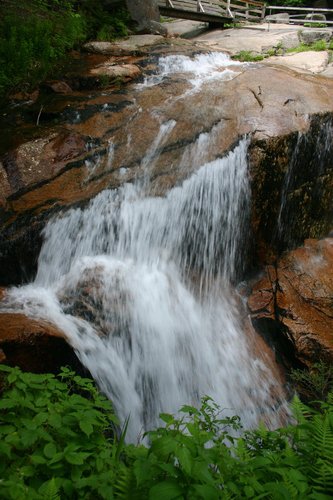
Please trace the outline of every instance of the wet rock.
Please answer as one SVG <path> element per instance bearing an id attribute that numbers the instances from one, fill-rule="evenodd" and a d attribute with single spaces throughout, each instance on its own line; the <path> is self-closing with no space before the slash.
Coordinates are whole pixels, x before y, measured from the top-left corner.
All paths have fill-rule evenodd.
<path id="1" fill-rule="evenodd" d="M 71 94 L 73 91 L 69 85 L 66 82 L 62 81 L 55 81 L 51 82 L 46 82 L 44 85 L 55 93 L 64 95 Z"/>
<path id="2" fill-rule="evenodd" d="M 127 39 L 116 42 L 98 42 L 96 41 L 90 42 L 84 45 L 84 49 L 88 52 L 96 54 L 99 54 L 115 56 L 120 56 L 136 54 L 143 52 L 148 48 L 164 41 L 164 39 L 161 35 L 147 34 L 141 35 L 130 35 Z"/>
<path id="3" fill-rule="evenodd" d="M 256 329 L 263 333 L 269 333 L 274 336 L 276 341 L 280 341 L 277 337 L 288 342 L 291 353 L 299 363 L 310 367 L 315 363 L 321 360 L 331 364 L 333 360 L 333 238 L 328 238 L 321 240 L 306 240 L 303 247 L 298 248 L 284 255 L 277 263 L 275 271 L 271 266 L 266 267 L 265 275 L 254 285 L 252 293 L 248 300 L 248 306 Z"/>
<path id="4" fill-rule="evenodd" d="M 129 329 L 130 317 L 125 319 L 124 311 L 128 310 L 128 305 L 129 299 L 128 292 L 122 289 L 121 282 L 116 276 L 107 274 L 107 270 L 102 266 L 97 265 L 96 267 L 84 269 L 83 275 L 77 280 L 69 281 L 66 287 L 58 293 L 58 297 L 65 313 L 89 322 L 94 328 L 96 332 L 99 336 L 124 336 Z"/>
<path id="5" fill-rule="evenodd" d="M 19 313 L 8 313 L 0 312 L 0 362 L 4 362 L 11 366 L 17 366 L 26 371 L 30 371 L 38 373 L 49 372 L 58 372 L 61 366 L 69 365 L 80 370 L 81 365 L 74 353 L 72 349 L 66 341 L 63 332 L 54 326 L 42 320 L 33 319 Z"/>
<path id="6" fill-rule="evenodd" d="M 39 183 L 56 175 L 61 171 L 67 161 L 72 160 L 85 153 L 86 153 L 86 139 L 79 134 L 64 130 L 59 132 L 55 132 L 45 137 L 24 143 L 15 150 L 10 152 L 3 156 L 2 161 L 2 175 L 10 186 L 12 195 L 21 189 L 25 189 L 34 184 Z"/>
<path id="7" fill-rule="evenodd" d="M 31 92 L 17 92 L 13 94 L 10 94 L 9 99 L 15 101 L 19 103 L 32 104 L 36 102 L 39 96 L 39 91 L 38 89 Z"/>
<path id="8" fill-rule="evenodd" d="M 54 96 L 64 121 L 59 127 L 39 127 L 41 137 L 23 143 L 0 158 L 0 284 L 22 283 L 33 275 L 42 238 L 40 231 L 50 217 L 63 208 L 85 203 L 103 189 L 114 188 L 144 176 L 145 161 L 162 123 L 175 123 L 149 160 L 152 194 L 163 195 L 173 186 L 180 183 L 204 163 L 220 157 L 236 144 L 240 136 L 247 134 L 251 137 L 250 162 L 253 202 L 252 227 L 260 262 L 268 262 L 278 253 L 302 241 L 307 237 L 320 237 L 327 234 L 327 226 L 332 227 L 331 215 L 332 155 L 329 147 L 318 163 L 318 145 L 326 140 L 319 130 L 329 129 L 330 114 L 333 110 L 332 98 L 333 82 L 328 79 L 315 79 L 311 76 L 298 75 L 288 69 L 261 65 L 230 66 L 226 79 L 211 80 L 200 87 L 200 92 L 189 92 L 192 84 L 185 73 L 165 78 L 158 86 L 127 87 L 123 92 L 98 91 L 66 97 L 60 107 L 61 96 Z M 272 224 L 277 220 L 286 176 L 298 138 L 298 131 L 306 135 L 299 162 L 295 166 L 297 181 L 289 193 L 291 209 L 303 216 L 291 225 L 290 235 L 280 237 L 282 243 L 274 246 Z M 190 150 L 202 133 L 212 135 L 211 147 L 197 153 Z M 193 54 L 193 44 L 168 45 L 169 52 L 188 53 Z M 140 59 L 136 66 L 151 68 L 157 62 L 155 55 Z M 286 212 L 285 217 L 291 219 L 291 215 Z M 180 157 L 183 165 L 179 169 Z"/>
<path id="9" fill-rule="evenodd" d="M 120 78 L 124 80 L 133 80 L 141 75 L 141 71 L 139 67 L 133 64 L 124 64 L 120 65 L 112 63 L 107 63 L 107 62 L 97 67 L 90 70 L 90 74 L 97 76 L 104 76 L 108 77 L 112 80 L 113 79 L 118 79 Z"/>
<path id="10" fill-rule="evenodd" d="M 276 138 L 254 141 L 250 147 L 250 165 L 252 196 L 252 229 L 255 241 L 255 258 L 257 262 L 266 263 L 273 262 L 277 256 L 284 251 L 301 245 L 305 238 L 320 238 L 328 234 L 332 226 L 332 188 L 333 184 L 332 173 L 333 123 L 331 114 L 314 117 L 307 132 Z M 290 105 L 287 99 L 285 107 Z"/>
<path id="11" fill-rule="evenodd" d="M 145 23 L 141 28 L 137 30 L 141 33 L 144 33 L 158 35 L 166 36 L 168 35 L 168 31 L 166 27 L 163 24 L 153 20 L 150 20 Z"/>

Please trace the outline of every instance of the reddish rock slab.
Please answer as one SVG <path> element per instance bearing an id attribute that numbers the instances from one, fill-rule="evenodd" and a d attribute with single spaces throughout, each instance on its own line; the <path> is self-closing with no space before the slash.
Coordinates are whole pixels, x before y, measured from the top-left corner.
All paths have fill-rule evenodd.
<path id="1" fill-rule="evenodd" d="M 283 256 L 277 263 L 275 273 L 271 266 L 267 266 L 265 275 L 254 285 L 252 293 L 248 300 L 248 306 L 250 310 L 253 322 L 257 328 L 263 332 L 273 326 L 280 335 L 288 339 L 293 347 L 296 359 L 304 365 L 310 366 L 319 361 L 333 362 L 333 238 L 328 238 L 321 240 L 306 240 L 304 246 L 291 251 Z"/>
<path id="2" fill-rule="evenodd" d="M 80 370 L 82 368 L 73 350 L 65 340 L 64 333 L 55 326 L 45 321 L 30 318 L 23 314 L 19 313 L 6 313 L 0 313 L 0 361 L 12 366 L 18 366 L 25 371 L 29 371 L 37 373 L 50 372 L 58 372 L 61 366 L 69 365 Z"/>

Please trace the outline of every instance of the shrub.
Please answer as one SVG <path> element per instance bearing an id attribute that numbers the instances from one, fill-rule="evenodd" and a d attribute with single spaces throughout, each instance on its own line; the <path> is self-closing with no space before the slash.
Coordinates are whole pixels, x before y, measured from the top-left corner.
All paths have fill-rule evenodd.
<path id="1" fill-rule="evenodd" d="M 112 479 L 111 465 L 114 461 L 115 446 L 111 435 L 117 420 L 113 413 L 111 404 L 97 390 L 91 380 L 80 377 L 64 368 L 58 377 L 51 374 L 39 375 L 21 372 L 18 368 L 0 367 L 0 373 L 7 375 L 0 404 L 0 498 L 12 499 L 79 498 L 90 498 L 91 493 L 100 498 L 112 498 Z"/>
<path id="2" fill-rule="evenodd" d="M 64 368 L 58 377 L 49 374 L 36 375 L 0 365 L 0 372 L 4 375 L 3 392 L 0 406 L 0 498 L 13 499 L 89 499 L 94 498 L 144 500 L 210 500 L 248 498 L 325 500 L 333 496 L 333 395 L 329 394 L 326 402 L 321 403 L 318 410 L 306 406 L 297 399 L 293 403 L 295 424 L 272 431 L 260 425 L 258 429 L 241 433 L 239 417 L 229 417 L 208 397 L 203 398 L 201 407 L 183 406 L 178 417 L 166 413 L 159 415 L 165 426 L 146 433 L 147 446 L 124 444 L 126 423 L 119 439 L 115 438 L 114 427 L 116 422 L 110 403 L 102 397 L 89 379 L 83 379 Z"/>
<path id="3" fill-rule="evenodd" d="M 53 0 L 48 4 L 42 0 L 34 0 L 29 4 L 22 2 L 19 6 L 17 2 L 10 2 L 0 21 L 0 95 L 24 82 L 28 82 L 32 86 L 45 77 L 50 70 L 59 59 L 65 55 L 66 51 L 85 38 L 85 23 L 83 18 L 71 8 L 70 2 L 59 2 Z"/>
<path id="4" fill-rule="evenodd" d="M 127 11 L 123 9 L 115 9 L 111 12 L 105 11 L 100 0 L 86 0 L 82 2 L 74 2 L 74 0 L 5 0 L 5 5 L 0 6 L 0 98 L 9 90 L 18 86 L 33 87 L 47 76 L 64 57 L 68 50 L 76 46 L 88 38 L 96 38 L 100 40 L 112 40 L 120 36 L 126 36 L 129 19 Z"/>
<path id="5" fill-rule="evenodd" d="M 234 59 L 238 60 L 242 62 L 253 62 L 262 61 L 264 58 L 264 56 L 259 54 L 253 54 L 252 52 L 243 50 L 244 51 L 241 51 L 237 54 L 231 57 Z"/>

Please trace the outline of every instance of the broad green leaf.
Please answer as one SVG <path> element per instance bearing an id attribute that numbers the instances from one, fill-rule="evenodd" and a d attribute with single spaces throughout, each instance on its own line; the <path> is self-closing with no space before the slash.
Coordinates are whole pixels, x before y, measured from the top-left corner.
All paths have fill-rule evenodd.
<path id="1" fill-rule="evenodd" d="M 13 399 L 6 398 L 2 398 L 1 400 L 0 398 L 0 409 L 8 409 L 13 408 L 19 406 L 19 403 Z"/>
<path id="2" fill-rule="evenodd" d="M 0 441 L 0 456 L 2 455 L 6 455 L 9 459 L 11 456 L 11 446 L 7 443 L 1 440 Z"/>
<path id="3" fill-rule="evenodd" d="M 20 470 L 20 474 L 27 477 L 33 477 L 36 473 L 36 469 L 32 466 L 22 466 Z"/>
<path id="4" fill-rule="evenodd" d="M 59 462 L 63 459 L 64 455 L 64 454 L 62 451 L 60 452 L 55 453 L 48 463 L 50 465 L 51 465 L 55 464 Z"/>
<path id="5" fill-rule="evenodd" d="M 173 415 L 172 414 L 164 413 L 160 413 L 159 418 L 166 423 L 169 424 L 173 423 L 175 420 Z"/>
<path id="6" fill-rule="evenodd" d="M 48 420 L 49 424 L 56 429 L 57 429 L 61 428 L 62 424 L 62 420 L 61 416 L 57 413 L 51 413 L 53 414 L 49 415 Z"/>
<path id="7" fill-rule="evenodd" d="M 207 484 L 214 484 L 214 480 L 209 470 L 209 464 L 204 462 L 194 461 L 192 468 L 192 476 L 204 483 Z"/>
<path id="8" fill-rule="evenodd" d="M 153 441 L 152 445 L 151 446 L 151 452 L 155 453 L 158 456 L 164 458 L 162 457 L 167 457 L 170 453 L 174 452 L 176 447 L 177 447 L 177 443 L 174 438 L 166 435 Z"/>
<path id="9" fill-rule="evenodd" d="M 22 429 L 21 434 L 21 440 L 24 447 L 28 448 L 34 444 L 38 439 L 38 434 L 37 436 L 36 432 L 26 429 Z"/>
<path id="10" fill-rule="evenodd" d="M 195 492 L 197 493 L 198 497 L 197 496 L 194 498 L 199 498 L 203 500 L 218 500 L 222 497 L 220 497 L 218 491 L 213 487 L 209 485 L 193 485 L 192 487 Z"/>
<path id="11" fill-rule="evenodd" d="M 79 422 L 79 426 L 82 431 L 89 437 L 93 432 L 93 427 L 90 422 L 89 422 L 82 420 Z"/>
<path id="12" fill-rule="evenodd" d="M 65 454 L 65 459 L 66 459 L 68 463 L 75 465 L 82 465 L 85 461 L 91 454 L 87 453 L 80 452 L 74 453 L 76 452 L 70 452 Z"/>
<path id="13" fill-rule="evenodd" d="M 51 459 L 56 455 L 57 451 L 57 449 L 54 443 L 50 442 L 51 443 L 46 444 L 43 451 L 44 451 L 44 455 L 48 458 Z"/>
<path id="14" fill-rule="evenodd" d="M 33 454 L 31 457 L 31 461 L 36 464 L 45 464 L 47 462 L 45 458 L 42 456 L 37 454 Z"/>
<path id="15" fill-rule="evenodd" d="M 15 432 L 16 428 L 12 425 L 6 425 L 0 424 L 0 434 L 9 434 L 13 432 Z"/>
<path id="16" fill-rule="evenodd" d="M 191 473 L 192 465 L 193 461 L 192 456 L 189 450 L 184 446 L 178 446 L 176 450 L 176 455 L 182 468 L 183 468 L 186 473 L 186 474 L 190 475 Z"/>
<path id="17" fill-rule="evenodd" d="M 170 481 L 163 481 L 152 487 L 149 492 L 149 500 L 169 500 L 180 499 L 184 498 L 183 496 L 183 492 L 180 486 L 176 482 Z"/>

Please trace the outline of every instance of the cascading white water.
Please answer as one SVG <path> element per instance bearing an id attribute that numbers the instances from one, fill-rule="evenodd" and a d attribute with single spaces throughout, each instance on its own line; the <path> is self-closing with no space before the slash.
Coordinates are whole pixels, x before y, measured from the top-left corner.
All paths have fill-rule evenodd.
<path id="1" fill-rule="evenodd" d="M 72 209 L 57 217 L 46 226 L 35 283 L 11 291 L 7 307 L 22 309 L 30 315 L 48 319 L 62 329 L 104 392 L 111 398 L 121 419 L 130 418 L 127 439 L 135 442 L 141 432 L 156 425 L 160 411 L 176 412 L 183 403 L 198 404 L 203 395 L 210 395 L 225 408 L 242 416 L 245 426 L 253 426 L 263 414 L 275 424 L 270 392 L 274 381 L 268 368 L 251 354 L 241 328 L 231 285 L 241 266 L 246 243 L 246 232 L 250 193 L 247 172 L 247 140 L 243 139 L 227 157 L 203 164 L 193 175 L 163 197 L 148 197 L 146 191 L 149 176 L 133 185 L 125 184 L 117 190 L 107 190 L 101 193 L 84 209 Z M 176 122 L 164 122 L 141 164 L 148 171 L 156 152 Z M 214 135 L 201 134 L 193 147 L 204 144 L 207 149 Z"/>
<path id="2" fill-rule="evenodd" d="M 199 90 L 203 84 L 213 80 L 228 80 L 233 78 L 238 74 L 234 69 L 241 66 L 240 61 L 233 61 L 227 54 L 220 52 L 212 52 L 207 54 L 198 54 L 192 58 L 187 56 L 179 55 L 171 55 L 159 58 L 159 64 L 158 73 L 146 78 L 143 83 L 138 85 L 139 88 L 149 87 L 161 83 L 164 78 L 177 73 L 189 75 L 189 82 L 194 92 Z"/>

